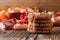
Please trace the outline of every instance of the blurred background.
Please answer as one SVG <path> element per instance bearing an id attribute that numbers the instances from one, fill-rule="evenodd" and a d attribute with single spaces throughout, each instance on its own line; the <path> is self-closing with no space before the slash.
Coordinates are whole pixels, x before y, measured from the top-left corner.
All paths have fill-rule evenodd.
<path id="1" fill-rule="evenodd" d="M 11 6 L 9 7 L 15 6 L 19 6 L 24 5 L 34 7 L 32 6 L 37 6 L 38 7 L 42 10 L 46 10 L 45 9 L 47 10 L 58 11 L 60 12 L 60 0 L 0 0 L 0 6 L 1 8 L 5 6 Z"/>

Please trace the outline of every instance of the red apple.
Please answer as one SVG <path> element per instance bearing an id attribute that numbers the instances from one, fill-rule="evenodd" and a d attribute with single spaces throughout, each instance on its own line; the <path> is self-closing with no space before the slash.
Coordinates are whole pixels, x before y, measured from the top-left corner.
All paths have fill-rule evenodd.
<path id="1" fill-rule="evenodd" d="M 52 17 L 52 21 L 54 25 L 60 24 L 60 14 L 56 13 L 57 14 L 53 14 Z"/>

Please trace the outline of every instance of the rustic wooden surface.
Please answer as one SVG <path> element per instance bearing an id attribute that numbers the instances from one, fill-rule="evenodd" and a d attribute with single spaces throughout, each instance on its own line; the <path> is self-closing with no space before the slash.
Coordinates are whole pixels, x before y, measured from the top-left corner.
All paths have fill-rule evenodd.
<path id="1" fill-rule="evenodd" d="M 60 27 L 54 27 L 51 34 L 33 34 L 29 33 L 25 30 L 7 30 L 7 31 L 3 33 L 2 31 L 0 34 L 0 40 L 60 40 Z"/>

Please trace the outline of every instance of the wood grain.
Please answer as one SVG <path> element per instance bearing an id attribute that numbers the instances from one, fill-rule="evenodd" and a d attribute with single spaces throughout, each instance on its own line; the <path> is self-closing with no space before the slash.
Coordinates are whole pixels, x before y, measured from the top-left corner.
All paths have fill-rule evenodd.
<path id="1" fill-rule="evenodd" d="M 0 40 L 60 40 L 60 28 L 58 27 L 54 27 L 52 31 L 52 33 L 48 34 L 32 34 L 28 32 L 25 30 L 8 30 L 4 33 L 0 33 Z"/>

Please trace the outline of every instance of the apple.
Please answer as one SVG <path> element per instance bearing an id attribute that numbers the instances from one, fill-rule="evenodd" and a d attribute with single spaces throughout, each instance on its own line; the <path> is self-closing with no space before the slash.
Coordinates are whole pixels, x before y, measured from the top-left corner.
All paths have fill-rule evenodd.
<path id="1" fill-rule="evenodd" d="M 60 14 L 58 13 L 54 14 L 53 14 L 51 19 L 53 23 L 53 25 L 55 25 L 60 24 Z"/>

